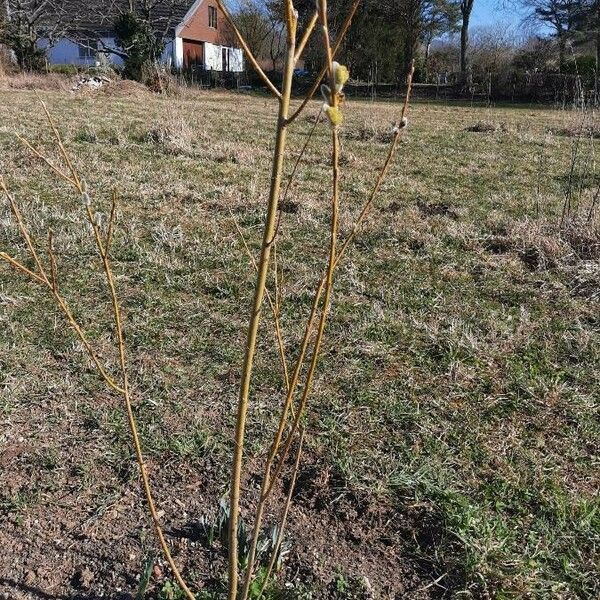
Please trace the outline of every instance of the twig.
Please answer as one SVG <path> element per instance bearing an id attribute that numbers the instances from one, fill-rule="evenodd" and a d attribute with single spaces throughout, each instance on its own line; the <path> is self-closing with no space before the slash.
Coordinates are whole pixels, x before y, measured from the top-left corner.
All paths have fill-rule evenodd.
<path id="1" fill-rule="evenodd" d="M 61 178 L 72 184 L 74 183 L 69 176 L 56 166 L 46 157 L 39 151 L 26 139 L 16 132 L 15 135 L 19 141 L 29 149 L 33 154 L 39 158 L 56 174 Z"/>
<path id="2" fill-rule="evenodd" d="M 11 211 L 17 223 L 20 233 L 24 240 L 35 263 L 41 277 L 47 285 L 49 283 L 47 276 L 43 267 L 31 238 L 22 218 L 22 216 L 13 196 L 9 191 L 1 174 L 0 176 L 0 187 L 8 199 L 11 209 Z"/>
<path id="3" fill-rule="evenodd" d="M 121 312 L 108 253 L 108 247 L 101 238 L 99 224 L 95 222 L 90 206 L 86 203 L 86 212 L 102 262 L 111 298 L 119 356 L 120 366 L 123 382 L 122 387 L 110 376 L 101 364 L 83 331 L 75 319 L 65 300 L 59 294 L 58 285 L 50 282 L 38 258 L 31 240 L 23 223 L 18 209 L 3 180 L 0 175 L 0 186 L 7 196 L 21 232 L 27 243 L 39 269 L 44 283 L 50 290 L 58 305 L 81 340 L 106 384 L 123 396 L 126 408 L 128 423 L 132 437 L 137 461 L 141 476 L 144 492 L 157 538 L 175 578 L 189 600 L 195 600 L 195 597 L 183 579 L 174 561 L 163 533 L 154 501 L 142 451 L 141 444 L 132 405 L 127 371 Z M 59 131 L 44 102 L 40 100 L 61 154 L 71 173 L 71 177 L 65 177 L 82 197 L 86 191 L 85 184 L 78 174 L 65 148 Z M 113 193 L 113 203 L 111 211 L 111 223 L 114 219 L 115 197 Z M 112 235 L 112 225 L 109 225 L 110 231 L 106 238 L 108 243 Z"/>
<path id="4" fill-rule="evenodd" d="M 357 233 L 362 222 L 368 213 L 379 190 L 393 158 L 404 128 L 400 126 L 395 133 L 383 166 L 371 192 L 350 234 L 342 245 L 335 259 L 334 269 L 337 267 Z M 278 476 L 282 469 L 288 452 L 292 442 L 294 434 L 298 427 L 302 411 L 305 407 L 309 389 L 305 386 L 303 396 L 291 430 L 283 447 L 282 455 L 273 473 L 271 482 L 262 497 L 268 497 Z M 326 274 L 319 282 L 313 303 L 310 316 L 306 326 L 302 352 L 299 361 L 304 359 L 308 335 L 313 325 L 319 300 L 326 284 Z M 414 62 L 409 73 L 407 93 L 401 114 L 400 125 L 405 124 L 414 72 Z M 293 392 L 297 384 L 296 374 L 301 366 L 297 363 L 291 385 Z M 307 375 L 307 386 L 310 380 Z M 315 356 L 313 350 L 313 361 Z"/>
<path id="5" fill-rule="evenodd" d="M 16 269 L 24 273 L 39 283 L 45 285 L 46 283 L 43 278 L 38 275 L 30 270 L 25 266 L 21 263 L 4 252 L 0 252 L 0 258 L 7 262 L 9 264 Z"/>
<path id="6" fill-rule="evenodd" d="M 285 382 L 286 390 L 289 390 L 289 378 L 285 348 L 280 323 L 280 316 L 277 303 L 278 291 L 278 287 L 276 282 L 276 288 L 275 299 L 274 301 L 267 287 L 265 293 L 273 315 L 276 339 L 278 346 L 279 355 Z M 255 270 L 258 272 L 258 266 L 247 243 L 244 235 L 231 210 L 230 211 L 230 216 L 247 254 Z M 275 280 L 277 283 L 277 275 L 275 269 Z M 274 249 L 277 247 L 274 244 Z"/>
<path id="7" fill-rule="evenodd" d="M 311 18 L 304 31 L 303 35 L 301 39 L 298 43 L 294 58 L 294 61 L 296 64 L 301 57 L 304 50 L 311 36 L 318 21 L 318 11 L 315 10 Z"/>
<path id="8" fill-rule="evenodd" d="M 221 0 L 216 0 L 217 5 L 223 13 L 228 23 L 231 27 L 237 39 L 245 53 L 248 60 L 265 84 L 276 97 L 281 101 L 282 95 L 280 91 L 275 86 L 260 66 L 257 60 L 254 56 L 240 32 L 229 12 Z"/>
<path id="9" fill-rule="evenodd" d="M 116 214 L 117 193 L 114 189 L 111 198 L 111 208 L 108 223 L 105 244 L 105 250 L 107 254 L 110 252 L 110 248 L 112 240 L 113 234 L 114 223 Z"/>
<path id="10" fill-rule="evenodd" d="M 352 20 L 362 0 L 354 0 L 352 5 L 339 33 L 337 37 L 336 43 L 332 51 L 332 58 L 335 59 L 341 47 L 347 32 L 352 22 Z M 300 105 L 289 118 L 288 121 L 290 123 L 296 120 L 318 89 L 321 81 L 328 71 L 328 66 L 326 63 L 322 68 L 319 74 L 315 79 L 309 91 Z"/>
<path id="11" fill-rule="evenodd" d="M 52 230 L 48 230 L 48 251 L 49 259 L 51 270 L 51 279 L 52 289 L 54 293 L 58 293 L 58 275 L 56 258 L 54 253 L 53 242 L 53 234 Z"/>
<path id="12" fill-rule="evenodd" d="M 260 256 L 258 263 L 258 270 L 254 296 L 249 322 L 237 411 L 235 431 L 233 463 L 231 474 L 230 499 L 228 582 L 228 600 L 236 600 L 238 587 L 238 532 L 240 497 L 245 430 L 252 374 L 263 300 L 265 291 L 280 194 L 284 155 L 287 138 L 287 122 L 292 86 L 295 46 L 295 35 L 296 19 L 288 24 L 288 44 L 285 63 L 282 92 L 279 107 L 270 191 Z"/>
<path id="13" fill-rule="evenodd" d="M 256 600 L 260 600 L 268 583 L 270 577 L 278 557 L 282 543 L 286 524 L 296 483 L 303 446 L 305 431 L 304 427 L 301 427 L 297 451 L 288 492 L 278 531 L 276 542 L 273 548 L 271 558 L 265 574 L 261 588 Z"/>

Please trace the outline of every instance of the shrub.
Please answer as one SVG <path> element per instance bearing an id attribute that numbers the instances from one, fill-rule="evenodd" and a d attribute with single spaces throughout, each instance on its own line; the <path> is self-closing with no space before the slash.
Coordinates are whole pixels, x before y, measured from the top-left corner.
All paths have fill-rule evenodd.
<path id="1" fill-rule="evenodd" d="M 126 50 L 124 76 L 141 82 L 145 66 L 156 63 L 161 55 L 164 45 L 158 38 L 150 23 L 140 18 L 134 12 L 128 12 L 119 16 L 115 23 L 115 30 L 117 45 Z"/>

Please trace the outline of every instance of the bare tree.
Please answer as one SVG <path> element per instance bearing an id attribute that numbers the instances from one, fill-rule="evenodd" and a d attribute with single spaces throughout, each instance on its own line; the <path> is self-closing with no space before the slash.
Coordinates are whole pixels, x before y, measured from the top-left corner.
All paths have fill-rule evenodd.
<path id="1" fill-rule="evenodd" d="M 469 29 L 470 19 L 474 4 L 474 0 L 460 0 L 460 10 L 462 19 L 461 28 L 460 59 L 460 68 L 464 81 L 469 81 L 469 63 L 468 59 L 469 41 Z"/>
<path id="2" fill-rule="evenodd" d="M 21 69 L 36 69 L 44 65 L 44 52 L 40 45 L 41 40 L 46 40 L 50 43 L 64 34 L 67 22 L 66 0 L 4 0 L 3 11 L 6 24 L 0 32 L 0 41 L 10 49 L 17 63 Z"/>

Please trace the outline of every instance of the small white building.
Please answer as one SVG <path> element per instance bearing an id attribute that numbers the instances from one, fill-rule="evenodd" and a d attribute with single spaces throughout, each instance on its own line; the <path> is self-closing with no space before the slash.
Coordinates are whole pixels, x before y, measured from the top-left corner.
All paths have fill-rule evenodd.
<path id="1" fill-rule="evenodd" d="M 243 53 L 236 43 L 225 18 L 214 0 L 173 0 L 169 2 L 157 3 L 149 15 L 150 22 L 164 41 L 162 61 L 165 65 L 178 69 L 193 68 L 230 72 L 240 72 L 244 70 Z M 102 11 L 102 1 L 84 0 L 75 4 L 72 23 L 64 37 L 52 40 L 42 39 L 38 45 L 45 50 L 50 65 L 60 65 L 95 66 L 102 54 L 115 65 L 123 65 L 125 53 L 116 43 L 113 26 L 119 15 L 129 10 L 129 0 L 104 0 L 105 7 Z"/>

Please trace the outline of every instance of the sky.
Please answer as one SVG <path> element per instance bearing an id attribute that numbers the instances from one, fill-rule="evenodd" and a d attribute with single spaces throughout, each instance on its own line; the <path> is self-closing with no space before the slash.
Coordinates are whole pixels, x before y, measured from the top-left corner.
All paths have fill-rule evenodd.
<path id="1" fill-rule="evenodd" d="M 525 15 L 522 10 L 519 10 L 513 3 L 512 7 L 508 2 L 504 2 L 497 0 L 474 0 L 473 10 L 470 25 L 475 28 L 480 27 L 496 26 L 509 27 L 515 30 L 515 33 L 522 29 L 522 22 Z"/>

